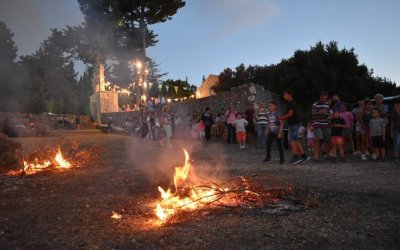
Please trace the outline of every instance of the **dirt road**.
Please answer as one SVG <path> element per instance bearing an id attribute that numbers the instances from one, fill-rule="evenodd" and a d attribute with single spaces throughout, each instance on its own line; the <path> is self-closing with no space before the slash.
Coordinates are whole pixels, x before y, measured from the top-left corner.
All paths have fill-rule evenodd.
<path id="1" fill-rule="evenodd" d="M 390 161 L 382 163 L 362 162 L 352 157 L 345 163 L 310 163 L 294 166 L 278 164 L 278 159 L 268 164 L 260 163 L 264 156 L 264 150 L 251 147 L 244 150 L 218 142 L 203 145 L 197 142 L 177 142 L 175 148 L 165 149 L 156 144 L 118 135 L 110 135 L 97 132 L 68 133 L 63 136 L 81 138 L 85 144 L 104 143 L 110 149 L 102 156 L 104 164 L 62 172 L 50 172 L 21 178 L 0 175 L 0 249 L 339 249 L 361 248 L 366 249 L 397 249 L 400 244 L 400 166 Z M 158 196 L 157 186 L 171 184 L 173 166 L 183 162 L 182 145 L 187 147 L 194 161 L 193 165 L 201 172 L 218 179 L 242 175 L 273 174 L 299 187 L 308 187 L 319 193 L 320 207 L 281 214 L 270 214 L 260 210 L 247 210 L 241 211 L 223 210 L 188 218 L 178 224 L 157 226 L 152 203 Z M 56 145 L 58 137 L 46 138 L 30 138 L 20 139 L 26 152 L 44 145 Z M 118 220 L 111 219 L 112 210 L 120 213 L 123 217 Z"/>

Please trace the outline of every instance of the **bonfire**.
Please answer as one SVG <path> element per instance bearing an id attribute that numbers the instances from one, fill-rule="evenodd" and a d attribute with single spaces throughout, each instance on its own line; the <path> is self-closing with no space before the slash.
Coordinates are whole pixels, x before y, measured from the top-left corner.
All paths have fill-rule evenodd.
<path id="1" fill-rule="evenodd" d="M 253 177 L 240 176 L 219 184 L 215 182 L 208 182 L 198 185 L 193 185 L 190 179 L 190 174 L 191 166 L 188 152 L 184 148 L 185 162 L 183 166 L 175 168 L 174 183 L 173 192 L 170 188 L 166 190 L 160 186 L 158 187 L 161 197 L 154 210 L 160 224 L 177 221 L 180 215 L 188 212 L 193 213 L 207 209 L 214 209 L 220 207 L 229 208 L 252 209 L 256 208 L 263 209 L 271 209 L 275 211 L 278 209 L 286 210 L 302 208 L 317 204 L 314 196 L 308 191 L 296 188 L 289 184 L 275 177 L 268 175 L 261 175 Z"/>
<path id="2" fill-rule="evenodd" d="M 99 145 L 95 145 L 88 149 L 80 149 L 80 140 L 66 141 L 62 140 L 55 148 L 42 148 L 35 151 L 27 157 L 22 156 L 24 155 L 20 151 L 21 165 L 19 169 L 6 172 L 6 175 L 13 176 L 32 175 L 46 171 L 52 170 L 63 171 L 91 164 L 99 163 L 99 154 L 104 148 Z M 67 148 L 66 153 L 67 151 L 68 158 L 65 157 L 65 153 L 62 152 L 61 148 Z"/>

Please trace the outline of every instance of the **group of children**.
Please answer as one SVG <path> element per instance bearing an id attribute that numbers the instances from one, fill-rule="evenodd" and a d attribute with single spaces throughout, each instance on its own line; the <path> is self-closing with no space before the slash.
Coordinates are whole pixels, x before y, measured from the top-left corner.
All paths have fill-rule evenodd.
<path id="1" fill-rule="evenodd" d="M 400 102 L 394 103 L 394 111 L 390 118 L 383 114 L 383 108 L 377 105 L 373 106 L 371 100 L 363 101 L 356 111 L 350 111 L 350 106 L 346 103 L 335 109 L 326 101 L 327 93 L 322 93 L 319 101 L 313 104 L 312 119 L 308 124 L 306 129 L 301 126 L 298 111 L 291 91 L 284 91 L 284 98 L 287 102 L 286 112 L 281 114 L 278 110 L 278 103 L 271 101 L 266 109 L 264 104 L 260 104 L 260 108 L 255 112 L 256 126 L 260 126 L 267 139 L 262 139 L 266 147 L 266 156 L 263 162 L 271 162 L 271 149 L 274 141 L 278 149 L 280 165 L 285 162 L 282 143 L 284 123 L 287 122 L 289 132 L 288 140 L 292 154 L 291 164 L 302 164 L 310 159 L 304 151 L 302 138 L 306 137 L 309 150 L 313 152 L 313 160 L 318 162 L 321 151 L 326 159 L 345 161 L 345 152 L 351 152 L 355 155 L 360 155 L 362 160 L 367 160 L 366 155 L 370 153 L 373 160 L 382 161 L 386 158 L 386 140 L 391 137 L 394 142 L 394 159 L 398 161 L 400 146 Z M 196 111 L 193 115 L 190 123 L 190 114 L 188 118 L 189 126 L 192 130 L 192 137 L 207 140 L 212 135 L 222 135 L 226 127 L 228 132 L 228 143 L 238 143 L 240 149 L 244 149 L 246 145 L 246 128 L 249 124 L 243 113 L 234 111 L 232 106 L 227 112 L 222 111 L 213 122 L 209 107 L 201 116 Z M 163 115 L 156 112 L 146 112 L 139 118 L 127 119 L 125 124 L 127 136 L 133 133 L 143 138 L 159 140 L 163 126 Z M 352 138 L 355 133 L 355 139 Z"/>
<path id="2" fill-rule="evenodd" d="M 269 104 L 269 108 L 265 115 L 266 121 L 266 131 L 264 131 L 267 137 L 266 153 L 266 157 L 262 162 L 267 162 L 271 161 L 271 153 L 272 143 L 276 142 L 279 154 L 280 160 L 280 164 L 284 164 L 284 156 L 282 143 L 283 133 L 283 122 L 279 121 L 280 115 L 277 109 L 278 109 L 278 103 L 272 100 Z M 246 127 L 249 123 L 243 116 L 241 112 L 236 113 L 236 118 L 232 124 L 236 131 L 236 139 L 239 144 L 240 149 L 244 149 L 246 144 Z"/>
<path id="3" fill-rule="evenodd" d="M 383 113 L 382 108 L 378 107 L 373 107 L 371 99 L 360 103 L 360 107 L 353 113 L 349 111 L 349 105 L 345 105 L 339 110 L 330 111 L 329 117 L 330 123 L 329 122 L 330 137 L 325 142 L 325 138 L 318 137 L 314 132 L 315 128 L 316 120 L 310 121 L 307 127 L 307 143 L 310 150 L 314 151 L 314 156 L 314 160 L 318 162 L 318 153 L 315 153 L 317 147 L 317 143 L 322 141 L 324 144 L 323 150 L 327 159 L 336 160 L 338 155 L 341 161 L 345 161 L 345 152 L 351 152 L 355 155 L 360 155 L 363 161 L 367 160 L 367 156 L 371 154 L 371 159 L 377 161 L 383 161 L 386 157 L 386 141 L 389 137 L 387 133 L 390 131 L 390 138 L 394 140 L 393 146 L 394 158 L 398 162 L 398 153 L 400 149 L 400 102 L 394 103 L 394 112 L 389 119 L 387 115 Z M 355 128 L 355 144 L 353 138 L 354 126 Z"/>

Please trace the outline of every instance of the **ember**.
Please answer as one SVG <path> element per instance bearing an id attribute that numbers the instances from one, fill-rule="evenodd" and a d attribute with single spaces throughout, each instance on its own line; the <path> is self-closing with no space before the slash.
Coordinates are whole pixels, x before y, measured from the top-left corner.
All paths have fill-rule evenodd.
<path id="1" fill-rule="evenodd" d="M 161 223 L 170 222 L 182 212 L 194 212 L 202 209 L 219 207 L 248 209 L 255 208 L 278 209 L 287 209 L 294 206 L 287 205 L 291 203 L 296 204 L 300 204 L 304 207 L 311 205 L 316 205 L 316 203 L 289 184 L 275 177 L 267 175 L 258 176 L 258 180 L 254 178 L 240 176 L 232 179 L 222 184 L 210 183 L 193 186 L 190 181 L 189 174 L 190 166 L 188 153 L 184 148 L 185 158 L 185 164 L 181 167 L 175 167 L 174 184 L 175 191 L 172 194 L 171 189 L 166 190 L 159 186 L 158 189 L 161 194 L 161 199 L 157 204 L 154 210 L 156 215 Z"/>
<path id="2" fill-rule="evenodd" d="M 55 153 L 47 152 L 47 155 L 49 155 L 48 159 L 44 159 L 40 160 L 36 158 L 32 161 L 23 160 L 23 166 L 22 170 L 12 171 L 8 172 L 8 175 L 22 175 L 20 174 L 30 175 L 50 169 L 68 169 L 73 167 L 73 165 L 63 157 L 60 147 L 59 145 L 58 148 L 54 157 L 49 156 Z"/>
<path id="3" fill-rule="evenodd" d="M 114 211 L 112 211 L 112 215 L 111 218 L 114 219 L 121 219 L 122 217 L 122 215 Z"/>

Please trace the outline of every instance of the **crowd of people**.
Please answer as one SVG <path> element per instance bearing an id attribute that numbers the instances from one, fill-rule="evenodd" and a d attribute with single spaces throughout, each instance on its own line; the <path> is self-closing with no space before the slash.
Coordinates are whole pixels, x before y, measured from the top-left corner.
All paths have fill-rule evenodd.
<path id="1" fill-rule="evenodd" d="M 286 104 L 285 110 L 279 110 L 280 105 L 272 100 L 268 103 L 251 103 L 246 111 L 240 112 L 235 106 L 229 106 L 226 111 L 223 107 L 217 114 L 213 116 L 211 107 L 205 107 L 203 112 L 195 111 L 191 114 L 173 114 L 169 105 L 164 105 L 161 110 L 156 109 L 144 110 L 140 116 L 125 120 L 126 135 L 135 135 L 147 140 L 158 141 L 161 145 L 172 146 L 172 138 L 190 138 L 207 142 L 212 139 L 225 139 L 227 144 L 239 144 L 239 149 L 245 149 L 247 141 L 261 148 L 265 148 L 266 154 L 264 162 L 271 162 L 271 148 L 275 143 L 279 154 L 279 163 L 285 163 L 283 144 L 283 139 L 286 134 L 292 158 L 288 162 L 292 164 L 303 164 L 311 159 L 316 162 L 320 162 L 321 158 L 330 161 L 346 161 L 346 155 L 357 155 L 362 160 L 382 161 L 386 159 L 388 149 L 392 148 L 394 161 L 398 161 L 400 146 L 400 101 L 394 104 L 394 111 L 390 113 L 387 105 L 383 104 L 383 96 L 379 94 L 375 95 L 373 101 L 368 99 L 359 102 L 352 109 L 350 104 L 341 101 L 338 95 L 329 96 L 328 92 L 321 92 L 320 97 L 311 107 L 310 119 L 303 124 L 302 116 L 306 118 L 308 114 L 301 114 L 295 101 L 291 90 L 287 90 L 282 93 Z"/>

